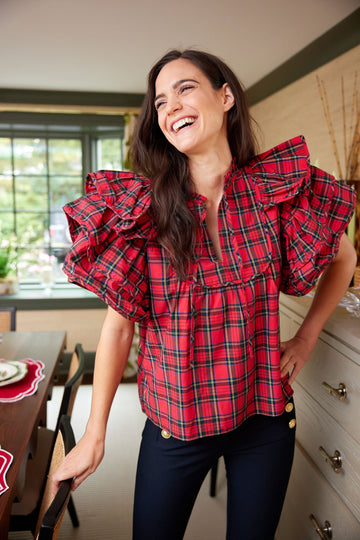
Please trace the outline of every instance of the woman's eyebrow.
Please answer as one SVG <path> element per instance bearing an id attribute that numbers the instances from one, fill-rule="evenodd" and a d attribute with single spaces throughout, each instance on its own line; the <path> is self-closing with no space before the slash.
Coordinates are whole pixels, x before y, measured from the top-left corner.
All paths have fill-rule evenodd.
<path id="1" fill-rule="evenodd" d="M 175 90 L 182 84 L 186 82 L 193 82 L 198 84 L 198 80 L 197 82 L 196 80 L 189 78 L 185 79 L 182 79 L 178 81 L 175 82 L 172 87 Z M 160 94 L 159 94 L 155 97 L 154 102 L 155 102 L 159 99 L 165 97 L 165 95 L 166 94 L 162 93 Z"/>

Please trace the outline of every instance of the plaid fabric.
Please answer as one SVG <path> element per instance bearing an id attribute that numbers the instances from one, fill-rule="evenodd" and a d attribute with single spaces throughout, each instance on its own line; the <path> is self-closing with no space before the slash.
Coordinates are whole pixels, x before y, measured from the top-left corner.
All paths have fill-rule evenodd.
<path id="1" fill-rule="evenodd" d="M 278 291 L 282 290 L 291 294 L 303 294 L 310 291 L 319 275 L 337 251 L 339 240 L 353 211 L 354 195 L 350 189 L 319 170 L 310 167 L 307 147 L 300 136 L 257 157 L 241 170 L 234 164 L 225 178 L 224 195 L 219 208 L 219 232 L 223 261 L 218 261 L 205 223 L 206 199 L 196 194 L 189 203 L 199 223 L 195 261 L 187 280 L 180 282 L 170 265 L 165 251 L 158 243 L 150 218 L 150 185 L 149 180 L 126 173 L 104 171 L 88 176 L 85 196 L 65 206 L 74 245 L 65 262 L 64 269 L 70 280 L 92 291 L 127 318 L 138 321 L 140 329 L 138 383 L 142 409 L 153 422 L 177 438 L 187 440 L 227 432 L 234 429 L 252 414 L 280 415 L 292 391 L 285 378 L 281 381 L 279 363 Z"/>

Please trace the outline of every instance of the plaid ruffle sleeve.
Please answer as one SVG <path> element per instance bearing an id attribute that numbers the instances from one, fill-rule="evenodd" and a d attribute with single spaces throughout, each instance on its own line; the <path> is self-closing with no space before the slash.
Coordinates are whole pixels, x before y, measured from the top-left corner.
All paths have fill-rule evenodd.
<path id="1" fill-rule="evenodd" d="M 308 293 L 314 286 L 319 276 L 337 253 L 341 237 L 345 230 L 354 210 L 355 202 L 355 193 L 346 183 L 334 180 L 334 177 L 315 167 L 310 165 L 309 152 L 303 137 L 299 136 L 278 146 L 271 150 L 256 157 L 249 165 L 252 174 L 255 179 L 265 213 L 270 212 L 274 204 L 278 206 L 280 225 L 280 240 L 282 264 L 280 290 L 290 295 L 302 295 Z"/>
<path id="2" fill-rule="evenodd" d="M 146 242 L 152 235 L 153 229 L 148 212 L 151 203 L 150 190 L 150 182 L 146 179 L 129 173 L 109 171 L 100 171 L 87 176 L 84 196 L 68 204 L 64 208 L 68 220 L 73 246 L 65 260 L 63 269 L 70 281 L 95 293 L 105 302 L 128 319 L 137 321 L 145 319 L 148 315 Z"/>

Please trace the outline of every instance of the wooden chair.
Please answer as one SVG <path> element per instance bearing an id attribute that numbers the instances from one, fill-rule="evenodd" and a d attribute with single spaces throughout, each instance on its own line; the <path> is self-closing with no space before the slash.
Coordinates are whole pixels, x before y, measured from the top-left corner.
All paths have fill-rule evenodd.
<path id="1" fill-rule="evenodd" d="M 30 530 L 34 532 L 39 510 L 39 503 L 43 491 L 50 460 L 58 431 L 60 426 L 60 422 L 63 415 L 67 416 L 71 419 L 72 412 L 76 395 L 83 378 L 85 364 L 83 347 L 79 344 L 76 344 L 69 368 L 68 379 L 65 385 L 55 430 L 50 430 L 49 428 L 39 427 L 37 435 L 37 446 L 34 458 L 28 460 L 25 483 L 21 500 L 13 503 L 11 514 L 10 527 L 10 531 Z M 79 522 L 72 497 L 71 495 L 67 507 L 74 527 L 79 527 Z"/>
<path id="2" fill-rule="evenodd" d="M 14 307 L 0 307 L 0 331 L 4 332 L 11 331 L 15 331 L 16 325 L 16 308 Z"/>
<path id="3" fill-rule="evenodd" d="M 218 459 L 213 465 L 211 469 L 210 476 L 210 495 L 211 497 L 215 497 L 216 495 L 216 483 L 217 479 L 218 463 Z"/>
<path id="4" fill-rule="evenodd" d="M 83 349 L 81 344 L 77 343 L 75 347 L 70 364 L 68 374 L 67 380 L 64 386 L 64 390 L 62 400 L 59 411 L 55 432 L 56 434 L 59 424 L 62 415 L 67 415 L 71 418 L 75 400 L 79 386 L 82 382 L 85 368 L 85 358 Z"/>
<path id="5" fill-rule="evenodd" d="M 72 479 L 66 480 L 61 482 L 58 490 L 54 497 L 52 497 L 51 490 L 51 477 L 60 465 L 63 459 L 75 445 L 74 434 L 70 422 L 70 417 L 63 415 L 60 420 L 58 432 L 52 454 L 48 474 L 40 507 L 34 538 L 37 540 L 49 540 L 57 538 L 63 517 L 69 500 L 71 495 L 71 489 Z"/>

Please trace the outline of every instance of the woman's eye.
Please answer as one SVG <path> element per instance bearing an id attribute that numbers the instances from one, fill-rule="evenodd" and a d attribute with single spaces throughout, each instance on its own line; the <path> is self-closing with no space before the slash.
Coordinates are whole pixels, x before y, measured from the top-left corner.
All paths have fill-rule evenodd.
<path id="1" fill-rule="evenodd" d="M 180 93 L 183 93 L 195 87 L 192 85 L 186 85 L 180 88 Z"/>
<path id="2" fill-rule="evenodd" d="M 166 103 L 163 101 L 158 101 L 160 102 L 156 102 L 155 107 L 156 111 L 160 111 L 158 110 Z"/>

